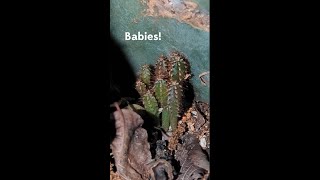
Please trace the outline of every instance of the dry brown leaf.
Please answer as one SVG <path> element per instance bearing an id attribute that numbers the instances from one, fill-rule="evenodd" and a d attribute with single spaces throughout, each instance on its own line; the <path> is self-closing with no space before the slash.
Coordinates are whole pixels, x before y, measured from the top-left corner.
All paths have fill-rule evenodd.
<path id="1" fill-rule="evenodd" d="M 111 146 L 112 152 L 114 156 L 115 161 L 115 165 L 117 169 L 117 173 L 122 177 L 125 179 L 130 179 L 130 177 L 134 177 L 136 178 L 141 176 L 136 170 L 131 167 L 128 161 L 128 154 L 129 146 L 131 139 L 132 136 L 135 130 L 143 124 L 143 119 L 136 113 L 130 110 L 124 109 L 120 110 L 119 106 L 117 104 L 116 106 L 117 110 L 114 113 L 116 132 L 116 136 L 114 140 L 112 141 Z"/>
<path id="2" fill-rule="evenodd" d="M 117 169 L 117 174 L 123 179 L 145 180 L 150 179 L 155 180 L 155 175 L 159 174 L 159 172 L 155 172 L 160 170 L 156 168 L 160 163 L 164 164 L 166 168 L 163 168 L 168 176 L 168 179 L 173 179 L 172 170 L 171 164 L 164 160 L 160 160 L 156 161 L 152 159 L 150 149 L 150 145 L 148 142 L 148 135 L 146 130 L 141 127 L 143 123 L 143 119 L 135 112 L 131 110 L 125 109 L 121 110 L 117 104 L 115 105 L 118 110 L 114 112 L 116 131 L 116 138 L 112 141 L 111 146 L 112 151 L 115 161 L 115 165 Z"/>
<path id="3" fill-rule="evenodd" d="M 190 180 L 202 178 L 207 177 L 210 172 L 210 165 L 209 160 L 206 154 L 203 152 L 198 140 L 195 135 L 189 134 L 187 134 L 182 137 L 183 143 L 184 144 L 179 144 L 176 153 L 176 158 L 180 163 L 181 168 L 180 171 L 180 175 L 178 176 L 178 180 Z"/>
<path id="4" fill-rule="evenodd" d="M 168 161 L 161 159 L 156 161 L 155 161 L 149 164 L 148 163 L 149 169 L 149 171 L 150 175 L 149 180 L 173 180 L 173 169 L 170 163 L 168 163 Z"/>
<path id="5" fill-rule="evenodd" d="M 148 179 L 149 174 L 148 172 L 148 168 L 145 166 L 151 162 L 152 162 L 152 158 L 150 150 L 150 146 L 147 140 L 148 136 L 147 132 L 145 129 L 141 128 L 137 128 L 132 138 L 129 149 L 128 154 L 128 159 L 131 166 L 138 172 L 142 175 L 142 179 Z"/>

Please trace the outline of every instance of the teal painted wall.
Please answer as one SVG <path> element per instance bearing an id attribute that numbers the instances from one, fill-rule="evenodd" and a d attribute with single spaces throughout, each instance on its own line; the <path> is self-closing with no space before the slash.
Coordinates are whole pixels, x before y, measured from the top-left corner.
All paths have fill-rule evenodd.
<path id="1" fill-rule="evenodd" d="M 193 84 L 195 93 L 195 98 L 209 103 L 209 86 L 202 85 L 198 76 L 203 72 L 210 71 L 209 66 L 209 32 L 196 29 L 189 25 L 178 21 L 174 19 L 144 16 L 143 11 L 145 8 L 143 4 L 138 0 L 111 0 L 110 5 L 110 9 L 111 13 L 110 18 L 110 28 L 111 34 L 123 49 L 135 72 L 138 72 L 140 65 L 145 64 L 155 64 L 156 59 L 162 54 L 167 55 L 173 50 L 177 50 L 186 55 L 190 62 L 193 76 L 191 83 Z M 150 34 L 155 34 L 161 31 L 162 41 L 125 41 L 125 32 L 130 32 L 131 34 L 135 34 L 139 31 L 143 33 L 147 32 Z M 193 1 L 199 3 L 199 7 L 205 10 L 209 11 L 209 0 L 195 0 Z M 207 75 L 205 79 L 209 79 Z"/>

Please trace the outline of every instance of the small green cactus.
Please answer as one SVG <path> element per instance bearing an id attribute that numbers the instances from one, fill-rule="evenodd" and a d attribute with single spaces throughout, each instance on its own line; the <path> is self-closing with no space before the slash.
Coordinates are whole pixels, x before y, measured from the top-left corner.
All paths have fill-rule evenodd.
<path id="1" fill-rule="evenodd" d="M 153 115 L 157 117 L 159 116 L 159 111 L 158 111 L 159 109 L 158 104 L 156 98 L 152 95 L 150 91 L 149 90 L 146 92 L 147 93 L 143 95 L 142 99 L 145 110 Z"/>
<path id="2" fill-rule="evenodd" d="M 140 70 L 140 74 L 139 75 L 142 82 L 146 84 L 146 85 L 148 88 L 151 84 L 152 75 L 150 65 L 146 65 L 148 64 L 144 65 L 143 65 Z"/>
<path id="3" fill-rule="evenodd" d="M 170 80 L 173 81 L 181 82 L 185 80 L 186 79 L 190 69 L 188 61 L 184 58 L 184 56 L 176 52 L 172 52 L 174 53 L 171 53 L 170 60 L 171 60 L 170 67 L 169 76 L 170 74 Z"/>
<path id="4" fill-rule="evenodd" d="M 168 89 L 167 87 L 167 83 L 166 81 L 161 79 L 162 80 L 157 80 L 154 85 L 154 88 L 155 96 L 158 101 L 160 105 L 160 107 L 165 107 L 167 103 L 167 97 L 168 97 L 167 93 Z"/>
<path id="5" fill-rule="evenodd" d="M 146 111 L 155 116 L 156 125 L 159 125 L 159 105 L 162 109 L 162 128 L 166 131 L 168 131 L 170 126 L 173 131 L 177 128 L 178 119 L 181 112 L 183 99 L 183 90 L 182 85 L 187 81 L 190 76 L 190 67 L 189 63 L 185 57 L 178 52 L 172 52 L 169 59 L 162 55 L 159 58 L 156 63 L 154 71 L 152 70 L 150 65 L 143 65 L 140 70 L 139 79 L 136 83 L 136 89 L 139 93 L 142 98 L 143 105 Z M 155 81 L 153 85 L 153 80 Z"/>

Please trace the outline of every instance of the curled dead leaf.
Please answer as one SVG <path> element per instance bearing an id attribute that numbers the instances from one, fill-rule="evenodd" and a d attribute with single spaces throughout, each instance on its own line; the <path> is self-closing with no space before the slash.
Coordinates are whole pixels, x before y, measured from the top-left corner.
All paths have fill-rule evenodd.
<path id="1" fill-rule="evenodd" d="M 156 177 L 163 177 L 163 172 L 167 177 L 167 179 L 173 179 L 172 170 L 171 164 L 164 160 L 153 160 L 151 154 L 150 149 L 150 145 L 148 141 L 148 135 L 146 130 L 141 127 L 144 122 L 140 115 L 133 111 L 128 109 L 120 109 L 116 103 L 117 110 L 112 114 L 114 114 L 116 130 L 116 138 L 112 141 L 111 145 L 112 153 L 114 157 L 115 163 L 117 170 L 116 174 L 118 174 L 123 179 L 127 180 L 131 179 L 138 180 L 156 180 Z"/>
<path id="2" fill-rule="evenodd" d="M 132 136 L 135 130 L 143 124 L 143 121 L 141 117 L 136 113 L 130 110 L 124 109 L 121 110 L 117 104 L 115 105 L 117 109 L 113 114 L 115 119 L 116 135 L 115 139 L 112 141 L 111 146 L 112 152 L 114 156 L 115 161 L 115 165 L 117 169 L 117 173 L 123 178 L 125 179 L 129 179 L 132 177 L 139 177 L 141 176 L 135 169 L 131 167 L 128 161 L 128 154 L 129 146 L 131 139 Z"/>
<path id="3" fill-rule="evenodd" d="M 182 180 L 197 179 L 207 177 L 210 172 L 210 165 L 209 160 L 207 156 L 202 150 L 201 146 L 199 145 L 199 141 L 195 135 L 189 134 L 187 134 L 182 137 L 183 143 L 184 144 L 179 144 L 176 153 L 176 158 L 180 163 L 181 168 L 180 171 L 180 175 L 178 176 L 178 180 Z"/>

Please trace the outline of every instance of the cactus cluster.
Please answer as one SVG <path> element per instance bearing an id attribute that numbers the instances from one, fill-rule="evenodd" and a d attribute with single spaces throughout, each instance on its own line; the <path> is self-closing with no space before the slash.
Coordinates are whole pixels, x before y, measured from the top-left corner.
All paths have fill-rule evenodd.
<path id="1" fill-rule="evenodd" d="M 161 119 L 161 125 L 164 130 L 168 131 L 170 126 L 173 131 L 176 129 L 179 115 L 181 113 L 181 109 L 184 95 L 183 87 L 185 83 L 189 79 L 190 75 L 190 65 L 187 59 L 181 53 L 177 52 L 172 52 L 168 57 L 161 55 L 155 64 L 154 71 L 152 71 L 151 65 L 143 65 L 140 70 L 138 79 L 136 82 L 136 89 L 142 98 L 142 100 L 145 110 L 153 115 L 157 118 L 160 118 L 160 113 L 159 109 L 162 108 Z"/>

